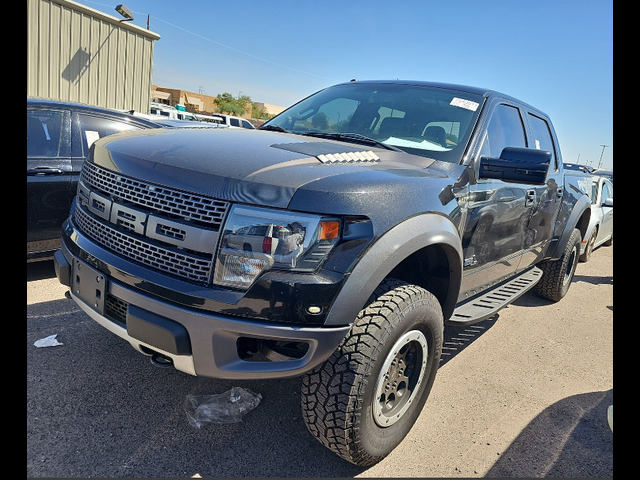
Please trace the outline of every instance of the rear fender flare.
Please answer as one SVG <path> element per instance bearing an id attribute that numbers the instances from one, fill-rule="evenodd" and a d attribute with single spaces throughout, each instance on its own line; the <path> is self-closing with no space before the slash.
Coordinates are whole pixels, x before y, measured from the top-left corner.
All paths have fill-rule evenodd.
<path id="1" fill-rule="evenodd" d="M 580 229 L 582 236 L 585 236 L 590 218 L 591 204 L 589 197 L 583 194 L 576 202 L 567 221 L 563 232 L 552 255 L 548 255 L 552 261 L 558 260 L 562 255 L 574 229 L 576 228 Z M 587 216 L 582 222 L 583 215 L 587 212 Z"/>
<path id="2" fill-rule="evenodd" d="M 337 297 L 327 316 L 325 325 L 329 326 L 346 325 L 354 322 L 358 314 L 366 304 L 372 293 L 399 264 L 413 254 L 431 245 L 440 245 L 446 248 L 450 269 L 450 287 L 443 308 L 445 318 L 453 312 L 459 292 L 462 278 L 462 245 L 458 231 L 449 218 L 438 214 L 430 213 L 412 217 L 395 226 L 376 241 L 366 252 L 353 269 Z"/>

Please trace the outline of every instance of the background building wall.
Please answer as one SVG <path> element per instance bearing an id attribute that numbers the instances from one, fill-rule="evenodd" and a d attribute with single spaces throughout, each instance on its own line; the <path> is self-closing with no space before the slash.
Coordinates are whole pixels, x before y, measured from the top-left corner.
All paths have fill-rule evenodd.
<path id="1" fill-rule="evenodd" d="M 154 42 L 161 37 L 154 33 L 69 0 L 27 0 L 27 95 L 89 104 L 115 109 L 133 109 L 140 112 L 149 113 L 152 85 Z"/>

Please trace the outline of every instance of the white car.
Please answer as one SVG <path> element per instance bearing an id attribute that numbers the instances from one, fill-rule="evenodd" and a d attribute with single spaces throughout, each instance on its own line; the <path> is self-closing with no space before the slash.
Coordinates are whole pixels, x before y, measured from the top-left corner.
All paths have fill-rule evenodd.
<path id="1" fill-rule="evenodd" d="M 254 125 L 246 119 L 239 117 L 219 113 L 215 113 L 210 115 L 196 114 L 195 116 L 198 121 L 205 122 L 217 123 L 233 128 L 255 129 Z"/>
<path id="2" fill-rule="evenodd" d="M 591 198 L 592 203 L 591 210 L 591 217 L 587 231 L 581 245 L 580 260 L 584 262 L 588 261 L 594 249 L 604 244 L 608 246 L 613 245 L 613 184 L 609 179 L 599 176 L 593 176 Z"/>

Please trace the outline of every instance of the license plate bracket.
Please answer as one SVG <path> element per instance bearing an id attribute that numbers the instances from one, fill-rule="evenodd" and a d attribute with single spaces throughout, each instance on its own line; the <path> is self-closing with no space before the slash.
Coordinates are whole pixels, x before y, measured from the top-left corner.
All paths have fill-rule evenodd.
<path id="1" fill-rule="evenodd" d="M 74 259 L 73 263 L 72 280 L 72 293 L 99 314 L 104 315 L 107 290 L 107 281 L 104 274 L 78 259 Z"/>

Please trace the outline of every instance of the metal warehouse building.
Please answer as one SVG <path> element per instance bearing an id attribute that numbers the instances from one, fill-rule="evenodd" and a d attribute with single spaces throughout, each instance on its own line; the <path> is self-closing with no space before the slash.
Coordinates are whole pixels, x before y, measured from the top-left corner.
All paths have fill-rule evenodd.
<path id="1" fill-rule="evenodd" d="M 115 109 L 134 109 L 141 112 L 149 112 L 152 87 L 154 45 L 159 35 L 70 0 L 27 0 L 27 96 L 35 96 L 89 104 Z"/>

